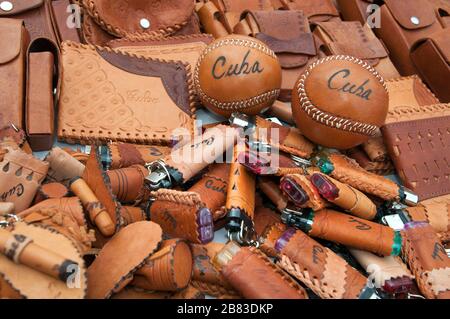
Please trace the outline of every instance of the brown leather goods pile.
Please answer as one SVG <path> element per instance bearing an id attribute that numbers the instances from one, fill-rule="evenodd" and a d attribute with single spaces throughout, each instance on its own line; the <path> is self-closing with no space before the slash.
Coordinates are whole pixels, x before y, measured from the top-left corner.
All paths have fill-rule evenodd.
<path id="1" fill-rule="evenodd" d="M 200 299 L 208 297 L 232 299 L 450 299 L 450 0 L 7 0 L 0 1 L 0 298 L 91 299 Z"/>

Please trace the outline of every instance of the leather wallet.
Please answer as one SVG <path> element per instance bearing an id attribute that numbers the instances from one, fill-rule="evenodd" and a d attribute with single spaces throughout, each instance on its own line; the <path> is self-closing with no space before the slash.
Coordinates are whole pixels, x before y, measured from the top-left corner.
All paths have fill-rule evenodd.
<path id="1" fill-rule="evenodd" d="M 281 0 L 283 5 L 283 9 L 292 10 L 299 10 L 303 11 L 305 15 L 311 23 L 327 21 L 334 20 L 340 20 L 339 13 L 333 1 L 331 0 Z"/>
<path id="2" fill-rule="evenodd" d="M 347 55 L 354 56 L 366 62 L 376 69 L 381 76 L 385 79 L 398 78 L 400 75 L 391 61 L 386 50 L 381 41 L 377 38 L 368 25 L 363 25 L 358 21 L 351 21 L 345 22 L 338 20 L 322 22 L 316 23 L 314 34 L 320 38 L 324 45 L 324 50 L 329 55 Z"/>
<path id="3" fill-rule="evenodd" d="M 70 10 L 72 4 L 70 0 L 50 0 L 53 17 L 53 22 L 55 33 L 59 43 L 63 42 L 68 40 L 76 42 L 81 42 L 80 32 L 79 34 L 80 29 L 76 24 L 77 20 L 76 19 L 69 20 L 71 15 L 75 15 L 79 12 Z M 71 21 L 73 25 L 72 25 L 67 22 Z"/>
<path id="4" fill-rule="evenodd" d="M 181 139 L 180 135 L 192 136 L 194 131 L 195 101 L 190 71 L 187 65 L 181 62 L 173 62 L 154 60 L 109 49 L 79 44 L 74 42 L 64 42 L 62 46 L 62 63 L 63 71 L 61 93 L 59 104 L 59 120 L 58 137 L 63 141 L 84 143 L 117 140 L 141 144 L 170 144 Z"/>
<path id="5" fill-rule="evenodd" d="M 3 160 L 0 164 L 0 180 L 2 181 L 0 184 L 0 201 L 15 203 L 15 212 L 18 213 L 29 207 L 40 185 L 43 181 L 48 171 L 48 163 L 39 160 L 20 150 L 9 150 L 4 156 Z"/>
<path id="6" fill-rule="evenodd" d="M 54 115 L 53 80 L 54 64 L 54 55 L 50 52 L 33 52 L 29 54 L 28 63 L 27 93 L 25 119 L 26 125 L 26 129 L 28 140 L 33 151 L 43 151 L 51 149 L 53 143 L 55 131 L 54 124 L 55 119 Z"/>
<path id="7" fill-rule="evenodd" d="M 423 200 L 444 195 L 450 193 L 450 184 L 448 178 L 450 172 L 450 168 L 448 164 L 450 160 L 450 136 L 448 132 L 450 128 L 450 116 L 432 118 L 388 124 L 382 127 L 382 131 L 389 153 L 399 175 L 405 186 L 409 188 L 419 195 L 419 199 Z"/>
<path id="8" fill-rule="evenodd" d="M 0 90 L 0 127 L 8 126 L 12 124 L 17 127 L 23 127 L 23 119 L 25 76 L 25 66 L 26 52 L 28 44 L 28 34 L 21 20 L 2 18 L 0 20 L 0 32 L 2 35 L 0 38 L 0 46 L 2 49 L 0 52 L 0 79 L 3 84 Z"/>
<path id="9" fill-rule="evenodd" d="M 247 11 L 242 15 L 242 19 L 234 28 L 234 33 L 251 36 L 255 37 L 268 45 L 270 49 L 274 51 L 278 58 L 282 69 L 282 78 L 281 91 L 279 99 L 282 101 L 290 101 L 291 92 L 298 78 L 308 65 L 317 59 L 318 52 L 316 48 L 316 43 L 309 27 L 308 21 L 302 11 L 294 10 L 277 10 L 275 11 Z"/>
<path id="10" fill-rule="evenodd" d="M 179 30 L 190 22 L 194 11 L 194 2 L 190 0 L 167 0 L 163 1 L 155 0 L 149 0 L 128 1 L 122 0 L 112 2 L 108 0 L 83 0 L 82 3 L 84 9 L 85 15 L 89 15 L 103 30 L 112 35 L 118 37 L 124 37 L 136 35 L 147 37 L 157 35 L 169 35 Z"/>
<path id="11" fill-rule="evenodd" d="M 416 73 L 416 69 L 413 64 L 410 57 L 410 50 L 415 42 L 428 36 L 442 29 L 442 27 L 438 20 L 432 4 L 426 0 L 405 0 L 401 1 L 393 0 L 384 0 L 384 4 L 380 8 L 381 19 L 379 28 L 374 29 L 375 33 L 381 38 L 388 49 L 390 53 L 390 57 L 402 75 L 411 75 Z"/>
<path id="12" fill-rule="evenodd" d="M 444 29 L 428 36 L 427 38 L 417 42 L 412 49 L 411 54 L 411 58 L 416 68 L 423 79 L 431 88 L 441 102 L 450 102 L 450 92 L 449 88 L 450 74 L 450 33 L 448 29 Z"/>

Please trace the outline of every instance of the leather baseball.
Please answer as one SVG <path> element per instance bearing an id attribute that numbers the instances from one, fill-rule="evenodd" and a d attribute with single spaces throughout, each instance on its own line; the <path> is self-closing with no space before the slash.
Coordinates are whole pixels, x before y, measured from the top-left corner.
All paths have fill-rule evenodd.
<path id="1" fill-rule="evenodd" d="M 247 36 L 231 35 L 219 39 L 210 44 L 203 52 L 197 63 L 194 76 L 196 91 L 202 102 L 212 112 L 228 117 L 234 112 L 239 112 L 251 115 L 256 115 L 268 109 L 277 98 L 280 92 L 281 80 L 281 68 L 275 53 L 266 46 L 263 42 Z"/>
<path id="2" fill-rule="evenodd" d="M 388 110 L 388 93 L 383 78 L 370 66 L 356 57 L 337 55 L 328 57 L 320 60 L 310 66 L 297 81 L 292 94 L 292 105 L 293 117 L 297 126 L 307 138 L 323 146 L 340 149 L 347 149 L 361 144 L 377 134 L 379 128 L 384 124 Z"/>

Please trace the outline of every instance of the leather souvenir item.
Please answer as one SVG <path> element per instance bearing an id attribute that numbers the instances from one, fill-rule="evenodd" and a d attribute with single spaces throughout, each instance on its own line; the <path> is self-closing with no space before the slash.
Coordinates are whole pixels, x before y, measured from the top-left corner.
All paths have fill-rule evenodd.
<path id="1" fill-rule="evenodd" d="M 405 229 L 402 231 L 403 243 L 402 252 L 404 257 L 416 279 L 416 281 L 422 294 L 429 299 L 450 299 L 450 259 L 432 227 L 428 223 L 413 222 L 405 225 Z"/>
<path id="2" fill-rule="evenodd" d="M 309 28 L 308 21 L 302 11 L 292 10 L 294 11 L 279 10 L 275 11 L 249 11 L 242 15 L 243 18 L 240 23 L 235 26 L 233 33 L 252 36 L 263 42 L 275 53 L 279 60 L 282 70 L 282 77 L 281 90 L 279 99 L 283 101 L 289 101 L 291 97 L 291 93 L 298 78 L 308 66 L 308 65 L 317 60 L 317 53 L 316 44 Z"/>
<path id="3" fill-rule="evenodd" d="M 189 0 L 173 0 L 159 1 L 155 0 L 147 1 L 138 0 L 128 1 L 116 1 L 112 3 L 106 0 L 83 0 L 82 3 L 86 13 L 89 14 L 102 29 L 115 36 L 120 37 L 125 37 L 131 35 L 151 36 L 159 34 L 168 35 L 180 29 L 189 22 L 194 10 L 194 2 Z"/>
<path id="4" fill-rule="evenodd" d="M 0 53 L 0 72 L 4 85 L 0 90 L 0 127 L 8 126 L 11 124 L 18 128 L 23 127 L 23 109 L 25 100 L 24 96 L 25 78 L 25 67 L 26 51 L 28 44 L 28 35 L 22 20 L 9 19 L 5 18 L 0 18 L 0 31 L 2 35 L 0 39 L 0 46 L 2 49 Z"/>
<path id="5" fill-rule="evenodd" d="M 60 102 L 58 135 L 60 139 L 71 142 L 80 142 L 84 143 L 117 140 L 142 144 L 163 143 L 168 144 L 180 139 L 180 135 L 192 135 L 194 128 L 194 93 L 192 84 L 188 80 L 191 76 L 186 65 L 180 62 L 169 62 L 148 59 L 134 55 L 130 55 L 109 49 L 83 45 L 72 42 L 64 42 L 62 48 L 62 59 L 63 73 Z"/>
<path id="6" fill-rule="evenodd" d="M 338 4 L 339 11 L 345 21 L 358 21 L 362 24 L 366 23 L 370 14 L 374 13 L 374 9 L 368 7 L 374 5 L 375 0 L 336 0 L 337 6 Z"/>
<path id="7" fill-rule="evenodd" d="M 208 2 L 202 3 L 197 10 L 196 10 L 204 30 L 208 33 L 213 35 L 216 39 L 224 36 L 229 35 L 229 33 L 226 28 L 219 19 L 221 15 L 220 11 L 213 2 L 209 1 Z"/>
<path id="8" fill-rule="evenodd" d="M 148 169 L 140 165 L 134 165 L 129 167 L 115 170 L 110 170 L 106 172 L 109 178 L 112 192 L 121 203 L 138 203 L 147 200 L 149 196 L 147 189 L 145 186 L 145 177 L 147 177 L 149 173 Z"/>
<path id="9" fill-rule="evenodd" d="M 28 65 L 27 93 L 25 119 L 25 125 L 29 143 L 34 151 L 43 151 L 51 149 L 53 143 L 55 130 L 54 125 L 54 110 L 53 87 L 54 58 L 52 52 L 33 52 L 29 54 Z"/>
<path id="10" fill-rule="evenodd" d="M 163 291 L 179 291 L 187 287 L 191 279 L 193 264 L 192 254 L 189 246 L 185 241 L 178 239 L 170 239 L 162 242 L 158 250 L 146 260 L 142 266 L 136 271 L 131 285 L 148 290 Z"/>
<path id="11" fill-rule="evenodd" d="M 415 68 L 410 58 L 410 50 L 415 42 L 428 36 L 442 29 L 432 4 L 427 0 L 407 0 L 403 1 L 389 0 L 384 0 L 384 4 L 380 8 L 381 19 L 379 28 L 374 29 L 375 32 L 387 47 L 390 53 L 390 57 L 402 75 L 411 75 L 417 73 Z"/>
<path id="12" fill-rule="evenodd" d="M 208 172 L 205 173 L 200 180 L 187 191 L 197 193 L 200 197 L 205 206 L 209 209 L 213 216 L 214 221 L 224 217 L 226 213 L 224 208 L 226 201 L 228 185 L 228 180 L 230 172 L 230 165 L 226 163 L 214 163 L 209 168 Z"/>
<path id="13" fill-rule="evenodd" d="M 293 119 L 292 116 L 292 111 L 291 106 L 287 103 L 286 103 L 276 100 L 270 109 L 267 113 L 268 116 L 272 117 L 272 116 L 277 118 L 287 123 L 288 124 L 295 124 Z"/>
<path id="14" fill-rule="evenodd" d="M 280 186 L 283 192 L 290 201 L 294 203 L 294 205 L 300 208 L 310 208 L 316 211 L 321 210 L 330 205 L 324 200 L 317 190 L 315 186 L 311 183 L 310 178 L 304 175 L 298 174 L 291 174 L 283 177 L 281 180 Z M 306 195 L 304 199 L 298 200 L 292 192 L 288 185 L 292 187 L 297 187 L 301 189 L 304 193 Z"/>
<path id="15" fill-rule="evenodd" d="M 383 289 L 383 290 L 396 289 L 395 287 L 397 282 L 406 286 L 406 282 L 412 286 L 413 284 L 414 277 L 400 258 L 391 256 L 383 257 L 378 256 L 369 252 L 353 249 L 348 249 L 352 255 L 371 277 L 374 281 L 375 287 Z M 406 289 L 403 287 L 399 289 Z M 407 289 L 412 287 L 406 287 Z"/>
<path id="16" fill-rule="evenodd" d="M 40 185 L 46 176 L 48 169 L 48 163 L 39 160 L 27 154 L 20 150 L 9 150 L 9 152 L 5 154 L 2 162 L 0 162 L 0 180 L 2 181 L 0 185 L 0 201 L 9 202 L 13 202 L 15 205 L 16 214 L 29 207 Z"/>
<path id="17" fill-rule="evenodd" d="M 225 245 L 221 243 L 212 242 L 205 245 L 195 244 L 190 244 L 193 257 L 193 272 L 191 284 L 192 285 L 204 293 L 216 297 L 225 297 L 238 298 L 239 295 L 232 287 L 223 276 L 218 268 L 212 263 L 216 255 Z"/>
<path id="18" fill-rule="evenodd" d="M 412 121 L 388 124 L 382 128 L 383 135 L 390 155 L 394 163 L 398 174 L 405 185 L 419 195 L 420 200 L 423 200 L 448 194 L 450 193 L 450 185 L 448 178 L 450 171 L 448 164 L 450 156 L 450 136 L 446 133 L 450 128 L 450 116 L 442 117 Z"/>
<path id="19" fill-rule="evenodd" d="M 127 226 L 120 231 L 109 241 L 105 245 L 93 263 L 88 269 L 88 290 L 87 297 L 93 299 L 99 299 L 110 298 L 113 294 L 118 292 L 123 289 L 126 285 L 132 281 L 134 273 L 144 264 L 145 260 L 153 254 L 157 249 L 162 239 L 162 231 L 160 226 L 152 222 L 142 221 Z"/>
<path id="20" fill-rule="evenodd" d="M 19 147 L 23 147 L 26 142 L 26 135 L 24 130 L 16 127 L 13 127 L 12 125 L 8 125 L 0 129 L 0 143 L 2 143 L 2 147 L 4 148 L 3 142 L 14 143 Z"/>
<path id="21" fill-rule="evenodd" d="M 324 174 L 316 172 L 310 178 L 314 186 L 318 189 L 322 196 L 332 203 L 340 207 L 351 214 L 358 217 L 369 220 L 373 220 L 377 214 L 377 206 L 364 194 L 358 190 L 346 184 L 340 182 Z M 334 188 L 333 191 L 337 192 L 329 195 L 330 187 Z"/>
<path id="22" fill-rule="evenodd" d="M 3 216 L 9 214 L 13 214 L 15 209 L 14 203 L 8 202 L 0 202 L 0 216 Z"/>
<path id="23" fill-rule="evenodd" d="M 78 14 L 78 10 L 69 10 L 72 9 L 70 6 L 75 6 L 75 4 L 72 4 L 70 0 L 50 0 L 53 16 L 53 24 L 58 43 L 69 40 L 76 42 L 81 42 L 80 34 L 79 33 L 80 29 L 76 25 L 77 20 L 76 17 L 74 19 L 70 19 L 70 16 Z M 69 21 L 74 25 L 69 25 Z"/>
<path id="24" fill-rule="evenodd" d="M 365 170 L 371 173 L 378 175 L 390 175 L 395 173 L 395 169 L 390 159 L 388 159 L 382 162 L 377 162 L 371 161 L 367 155 L 363 150 L 358 147 L 348 150 L 346 153 L 348 157 L 356 161 L 358 165 Z M 384 147 L 384 142 L 383 145 Z"/>
<path id="25" fill-rule="evenodd" d="M 285 9 L 292 10 L 298 10 L 303 11 L 305 15 L 311 23 L 333 20 L 340 20 L 338 11 L 333 1 L 331 0 L 281 0 Z"/>
<path id="26" fill-rule="evenodd" d="M 316 23 L 317 26 L 314 31 L 314 34 L 319 37 L 324 44 L 327 55 L 347 55 L 356 57 L 366 62 L 376 69 L 381 76 L 385 79 L 398 78 L 400 75 L 389 58 L 388 53 L 379 39 L 375 35 L 367 24 L 363 26 L 359 21 L 345 22 L 337 20 Z"/>
<path id="27" fill-rule="evenodd" d="M 303 283 L 321 298 L 326 299 L 358 299 L 362 294 L 366 288 L 367 278 L 365 277 L 352 267 L 342 258 L 329 249 L 323 246 L 302 232 L 294 229 L 290 228 L 281 235 L 274 248 L 279 252 L 278 259 L 279 257 L 278 265 Z"/>
<path id="28" fill-rule="evenodd" d="M 269 198 L 279 211 L 281 211 L 286 208 L 288 204 L 288 200 L 285 196 L 281 191 L 278 184 L 272 180 L 266 177 L 263 177 L 258 179 L 257 184 L 258 188 Z"/>
<path id="29" fill-rule="evenodd" d="M 254 221 L 254 229 L 258 237 L 263 235 L 267 228 L 272 226 L 273 224 L 281 222 L 281 216 L 274 210 L 270 208 L 266 207 L 260 202 L 255 206 Z"/>
<path id="30" fill-rule="evenodd" d="M 136 222 L 142 221 L 146 221 L 147 217 L 143 209 L 139 207 L 129 206 L 122 206 L 121 212 L 121 217 L 125 226 Z"/>
<path id="31" fill-rule="evenodd" d="M 279 255 L 277 250 L 275 249 L 275 245 L 277 241 L 281 236 L 288 228 L 285 223 L 276 222 L 271 225 L 266 227 L 265 231 L 263 233 L 259 238 L 260 247 L 261 251 L 271 258 L 275 258 Z"/>
<path id="32" fill-rule="evenodd" d="M 303 288 L 277 266 L 271 262 L 269 258 L 253 247 L 252 248 L 246 247 L 241 248 L 234 243 L 232 241 L 218 253 L 215 258 L 215 263 L 220 265 L 222 274 L 228 281 L 244 298 L 249 299 L 308 299 L 308 296 Z"/>
<path id="33" fill-rule="evenodd" d="M 438 19 L 444 29 L 450 27 L 450 3 L 446 0 L 428 0 L 433 6 L 436 13 L 438 17 Z"/>
<path id="34" fill-rule="evenodd" d="M 75 263 L 73 269 L 65 268 L 65 274 L 68 280 L 63 280 L 55 278 L 23 264 L 17 264 L 4 255 L 0 253 L 0 267 L 3 278 L 24 298 L 33 299 L 83 299 L 86 295 L 87 284 L 86 271 L 82 257 L 73 242 L 69 238 L 54 230 L 43 226 L 31 225 L 21 222 L 17 222 L 11 228 L 11 234 L 16 238 L 24 239 L 26 238 L 43 249 L 71 261 Z M 32 258 L 27 261 L 31 262 Z M 39 257 L 43 257 L 42 253 Z M 32 286 L 29 282 L 33 282 Z"/>
<path id="35" fill-rule="evenodd" d="M 0 18 L 13 18 L 23 20 L 30 37 L 31 42 L 37 39 L 43 38 L 47 39 L 55 45 L 58 43 L 53 29 L 51 9 L 51 0 L 8 0 L 12 5 L 12 9 L 8 11 L 0 8 Z"/>
<path id="36" fill-rule="evenodd" d="M 369 140 L 362 144 L 362 148 L 365 152 L 370 160 L 374 162 L 382 162 L 387 161 L 389 157 L 388 158 L 387 150 L 383 142 L 383 139 L 380 133 L 379 136 L 374 137 L 369 139 Z"/>
<path id="37" fill-rule="evenodd" d="M 85 169 L 84 165 L 59 147 L 55 147 L 48 154 L 45 159 L 49 164 L 48 176 L 46 177 L 50 180 L 64 183 L 78 176 L 82 176 Z"/>
<path id="38" fill-rule="evenodd" d="M 82 21 L 82 35 L 83 43 L 94 45 L 105 46 L 111 41 L 112 41 L 118 38 L 110 34 L 101 28 L 95 21 L 92 17 L 84 13 Z"/>
<path id="39" fill-rule="evenodd" d="M 307 234 L 313 237 L 317 237 L 366 251 L 369 251 L 383 256 L 398 255 L 400 252 L 402 240 L 401 236 L 389 227 L 328 209 L 325 209 L 318 212 L 311 212 L 307 218 L 310 222 L 304 227 Z"/>
<path id="40" fill-rule="evenodd" d="M 108 143 L 108 145 L 111 161 L 111 169 L 119 169 L 129 167 L 133 165 L 144 165 L 160 159 L 171 152 L 171 147 L 160 146 L 131 144 L 118 142 Z"/>
<path id="41" fill-rule="evenodd" d="M 411 52 L 411 58 L 418 72 L 425 81 L 431 88 L 441 102 L 450 103 L 450 93 L 448 89 L 448 82 L 450 78 L 450 36 L 447 29 L 443 29 L 430 35 L 424 40 L 416 42 Z"/>
<path id="42" fill-rule="evenodd" d="M 292 106 L 293 116 L 298 128 L 308 138 L 314 142 L 327 147 L 341 149 L 348 149 L 364 142 L 377 133 L 379 127 L 384 124 L 388 108 L 388 94 L 383 79 L 376 70 L 366 63 L 354 57 L 337 55 L 324 58 L 310 65 L 297 82 L 292 97 Z"/>
<path id="43" fill-rule="evenodd" d="M 36 204 L 44 200 L 54 198 L 62 198 L 67 196 L 69 192 L 68 188 L 64 185 L 60 183 L 54 182 L 50 183 L 48 183 L 44 184 L 39 187 L 36 195 L 34 200 L 34 204 Z"/>
<path id="44" fill-rule="evenodd" d="M 422 201 L 420 203 L 417 207 L 410 207 L 406 208 L 406 212 L 412 221 L 420 222 L 423 221 L 429 223 L 437 233 L 442 242 L 450 242 L 450 195 L 441 196 Z"/>
<path id="45" fill-rule="evenodd" d="M 194 243 L 200 243 L 205 244 L 211 241 L 214 236 L 214 228 L 212 214 L 204 205 L 197 193 L 179 191 L 167 189 L 161 189 L 152 193 L 152 201 L 149 210 L 150 219 L 154 222 L 159 224 L 163 228 L 164 233 L 174 238 L 182 238 Z"/>

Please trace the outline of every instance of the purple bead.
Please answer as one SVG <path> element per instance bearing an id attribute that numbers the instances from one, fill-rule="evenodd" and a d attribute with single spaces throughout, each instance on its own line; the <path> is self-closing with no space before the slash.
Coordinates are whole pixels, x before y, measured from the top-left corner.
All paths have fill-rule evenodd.
<path id="1" fill-rule="evenodd" d="M 197 213 L 197 224 L 200 226 L 207 226 L 212 224 L 213 222 L 213 218 L 211 213 L 209 209 L 207 208 L 201 208 Z"/>
<path id="2" fill-rule="evenodd" d="M 213 225 L 209 225 L 207 226 L 199 227 L 199 234 L 200 234 L 199 238 L 202 244 L 206 244 L 212 241 L 214 237 L 214 229 Z"/>
<path id="3" fill-rule="evenodd" d="M 410 222 L 406 224 L 405 224 L 404 228 L 407 229 L 411 229 L 415 228 L 424 227 L 428 225 L 428 223 L 424 222 Z"/>
<path id="4" fill-rule="evenodd" d="M 275 248 L 277 252 L 281 252 L 282 249 L 287 245 L 289 241 L 296 232 L 296 229 L 292 228 L 288 228 L 275 243 Z"/>

